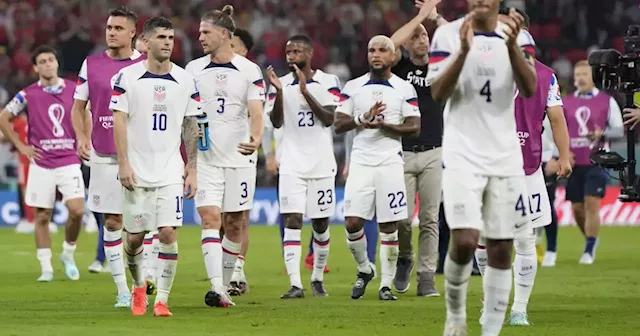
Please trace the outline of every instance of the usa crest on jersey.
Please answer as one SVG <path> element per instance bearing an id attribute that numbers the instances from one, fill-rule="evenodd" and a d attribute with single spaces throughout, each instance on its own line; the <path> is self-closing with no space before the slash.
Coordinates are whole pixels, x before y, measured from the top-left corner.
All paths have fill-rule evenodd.
<path id="1" fill-rule="evenodd" d="M 156 101 L 161 102 L 165 100 L 166 96 L 166 87 L 162 85 L 155 85 L 154 88 L 154 98 Z"/>

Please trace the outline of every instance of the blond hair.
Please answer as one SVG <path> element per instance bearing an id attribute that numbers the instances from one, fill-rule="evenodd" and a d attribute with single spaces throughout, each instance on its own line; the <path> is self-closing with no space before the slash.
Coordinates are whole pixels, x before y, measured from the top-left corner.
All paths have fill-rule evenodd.
<path id="1" fill-rule="evenodd" d="M 229 5 L 225 5 L 221 10 L 212 10 L 205 13 L 201 19 L 201 21 L 207 22 L 213 25 L 226 29 L 229 33 L 231 38 L 235 32 L 236 28 L 235 22 L 232 17 L 234 10 L 233 6 Z"/>
<path id="2" fill-rule="evenodd" d="M 369 42 L 368 44 L 368 48 L 370 48 L 375 44 L 379 44 L 385 47 L 390 50 L 395 50 L 395 46 L 392 40 L 388 37 L 384 35 L 377 35 L 373 37 L 372 37 Z"/>

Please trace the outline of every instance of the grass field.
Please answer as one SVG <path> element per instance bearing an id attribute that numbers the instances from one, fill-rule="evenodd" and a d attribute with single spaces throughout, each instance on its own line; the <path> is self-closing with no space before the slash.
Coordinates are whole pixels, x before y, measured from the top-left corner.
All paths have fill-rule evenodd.
<path id="1" fill-rule="evenodd" d="M 419 298 L 415 296 L 415 284 L 395 302 L 379 302 L 377 298 L 378 280 L 374 280 L 365 297 L 355 302 L 349 296 L 351 285 L 355 278 L 355 266 L 344 241 L 344 230 L 339 226 L 332 226 L 333 242 L 329 263 L 331 270 L 324 279 L 331 297 L 320 299 L 309 296 L 303 300 L 281 301 L 278 296 L 289 288 L 280 251 L 277 227 L 252 227 L 250 249 L 245 268 L 252 292 L 235 300 L 237 306 L 229 309 L 216 309 L 205 306 L 203 299 L 208 286 L 201 254 L 199 229 L 194 227 L 183 228 L 179 233 L 180 245 L 178 272 L 169 304 L 175 316 L 167 319 L 153 318 L 149 309 L 147 317 L 132 317 L 130 311 L 112 308 L 115 298 L 115 287 L 109 274 L 90 274 L 85 270 L 94 256 L 96 234 L 81 234 L 77 256 L 82 279 L 74 283 L 66 279 L 58 260 L 63 234 L 59 233 L 54 237 L 55 279 L 52 283 L 35 283 L 40 271 L 31 235 L 18 235 L 8 229 L 0 230 L 0 252 L 4 259 L 0 266 L 0 335 L 181 335 L 283 335 L 441 335 L 445 311 L 443 298 Z M 505 327 L 501 335 L 580 335 L 639 335 L 640 289 L 639 253 L 640 229 L 624 227 L 602 229 L 596 264 L 584 267 L 577 263 L 583 247 L 582 237 L 575 228 L 561 228 L 560 233 L 558 266 L 552 269 L 540 269 L 529 309 L 530 319 L 535 325 L 528 328 Z M 478 322 L 481 293 L 481 278 L 473 277 L 468 299 L 469 335 L 481 335 Z M 307 287 L 310 272 L 304 269 L 303 280 Z M 443 292 L 443 278 L 438 276 L 437 286 Z M 307 230 L 302 237 L 310 237 Z"/>

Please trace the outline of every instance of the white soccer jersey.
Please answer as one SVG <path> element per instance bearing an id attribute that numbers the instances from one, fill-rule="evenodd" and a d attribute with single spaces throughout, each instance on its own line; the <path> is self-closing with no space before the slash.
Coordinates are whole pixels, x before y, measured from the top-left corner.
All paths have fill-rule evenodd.
<path id="1" fill-rule="evenodd" d="M 299 90 L 298 80 L 294 78 L 292 73 L 279 78 L 283 88 L 283 110 L 284 118 L 282 136 L 280 164 L 280 174 L 291 175 L 303 178 L 320 178 L 336 176 L 337 168 L 333 147 L 333 133 L 330 127 L 326 127 L 317 119 Z M 320 70 L 316 70 L 312 78 L 307 81 L 307 90 L 321 106 L 337 106 L 340 95 L 340 81 L 335 75 L 328 74 Z M 273 110 L 276 89 L 272 86 L 269 91 L 269 96 L 265 109 L 269 114 Z"/>
<path id="2" fill-rule="evenodd" d="M 382 114 L 385 122 L 392 125 L 398 125 L 403 124 L 406 117 L 420 117 L 416 91 L 411 84 L 393 74 L 389 80 L 385 81 L 374 80 L 370 78 L 370 74 L 369 73 L 347 82 L 341 94 L 340 103 L 335 113 L 343 113 L 353 117 L 368 112 L 377 101 L 381 101 L 386 104 L 386 109 Z M 378 166 L 397 163 L 403 163 L 401 137 L 390 135 L 379 129 L 366 129 L 362 127 L 357 127 L 355 135 L 351 155 L 351 162 L 367 166 Z"/>
<path id="3" fill-rule="evenodd" d="M 514 107 L 514 94 L 516 86 L 506 44 L 504 30 L 505 24 L 499 22 L 496 31 L 492 33 L 475 33 L 471 49 L 467 56 L 452 96 L 447 101 L 444 112 L 443 163 L 446 168 L 469 171 L 474 174 L 490 176 L 516 176 L 524 174 L 521 148 L 517 134 Z M 430 83 L 444 72 L 447 67 L 460 50 L 460 29 L 464 19 L 460 19 L 438 27 L 432 41 L 427 81 Z M 521 47 L 533 45 L 533 41 L 527 32 L 522 30 L 517 42 Z"/>
<path id="4" fill-rule="evenodd" d="M 113 93 L 109 108 L 114 111 L 127 112 L 127 154 L 139 187 L 157 187 L 183 183 L 184 166 L 180 151 L 183 119 L 188 116 L 196 116 L 202 113 L 199 95 L 192 75 L 174 63 L 170 73 L 162 76 L 152 74 L 145 69 L 144 62 L 140 62 L 124 68 L 115 76 Z"/>
<path id="5" fill-rule="evenodd" d="M 250 136 L 249 116 L 247 107 L 249 101 L 254 100 L 265 101 L 264 80 L 259 66 L 240 55 L 235 55 L 231 62 L 223 64 L 213 63 L 209 55 L 190 61 L 186 67 L 187 71 L 193 75 L 200 90 L 203 108 L 208 116 L 210 133 L 211 149 L 207 151 L 199 151 L 199 159 L 208 164 L 219 167 L 237 168 L 242 167 L 255 167 L 257 160 L 257 151 L 247 156 L 238 152 L 238 143 L 249 142 Z"/>

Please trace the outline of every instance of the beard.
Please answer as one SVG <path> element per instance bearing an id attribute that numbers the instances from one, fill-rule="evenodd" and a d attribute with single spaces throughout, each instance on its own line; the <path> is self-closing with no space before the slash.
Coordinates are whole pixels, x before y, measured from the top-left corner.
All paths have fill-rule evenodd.
<path id="1" fill-rule="evenodd" d="M 288 65 L 291 72 L 295 72 L 293 65 L 294 64 L 301 70 L 305 68 L 307 64 L 307 61 L 299 61 Z"/>
<path id="2" fill-rule="evenodd" d="M 372 78 L 374 79 L 378 79 L 382 80 L 386 72 L 389 68 L 389 66 L 387 65 L 382 66 L 384 67 L 379 68 L 375 68 L 372 66 L 370 66 L 370 73 Z"/>

